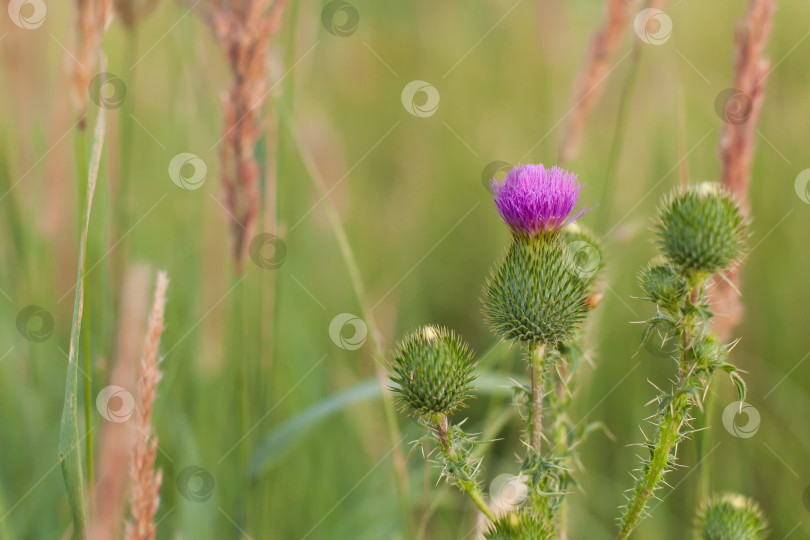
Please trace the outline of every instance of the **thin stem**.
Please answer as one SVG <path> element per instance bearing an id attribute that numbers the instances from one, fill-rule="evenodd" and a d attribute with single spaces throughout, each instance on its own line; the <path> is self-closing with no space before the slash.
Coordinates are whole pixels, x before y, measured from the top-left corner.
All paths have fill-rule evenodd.
<path id="1" fill-rule="evenodd" d="M 687 394 L 676 392 L 665 414 L 661 419 L 658 426 L 658 438 L 653 451 L 653 455 L 634 491 L 634 495 L 628 506 L 622 519 L 620 531 L 617 540 L 624 540 L 629 536 L 642 517 L 647 503 L 666 471 L 672 450 L 681 437 L 681 429 L 688 419 L 690 405 Z M 677 326 L 680 330 L 680 351 L 678 382 L 678 389 L 690 384 L 689 379 L 691 373 L 690 358 L 694 314 L 693 307 L 701 302 L 702 286 L 698 283 L 693 288 L 681 309 L 681 313 Z"/>
<path id="2" fill-rule="evenodd" d="M 621 523 L 621 528 L 616 540 L 623 540 L 628 538 L 642 516 L 645 507 L 650 497 L 661 480 L 669 461 L 670 452 L 680 436 L 680 429 L 684 420 L 684 414 L 678 404 L 674 403 L 659 425 L 659 438 L 654 450 L 653 456 L 647 468 L 641 481 L 636 488 L 633 498 L 626 511 Z M 678 400 L 685 400 L 686 396 L 680 396 Z"/>
<path id="3" fill-rule="evenodd" d="M 451 443 L 449 439 L 449 426 L 446 414 L 441 414 L 435 420 L 434 426 L 437 432 L 441 450 L 445 457 L 448 461 L 454 463 L 458 462 L 458 455 Z M 489 520 L 494 522 L 496 518 L 485 501 L 479 485 L 474 481 L 466 479 L 456 478 L 456 482 L 459 488 L 466 492 L 481 511 Z"/>
<path id="4" fill-rule="evenodd" d="M 479 486 L 477 484 L 473 484 L 468 488 L 462 487 L 469 495 L 475 504 L 488 519 L 493 522 L 497 519 L 489 508 L 484 499 Z"/>
<path id="5" fill-rule="evenodd" d="M 84 368 L 84 389 L 85 411 L 85 430 L 86 452 L 86 461 L 88 484 L 88 489 L 92 489 L 94 485 L 92 422 L 91 414 L 92 409 L 92 381 L 91 372 L 89 326 L 89 310 L 86 310 L 85 323 L 81 329 L 82 352 Z M 91 497 L 88 501 L 88 505 L 92 505 L 93 501 Z"/>
<path id="6" fill-rule="evenodd" d="M 545 346 L 541 344 L 532 344 L 529 348 L 530 352 L 531 372 L 531 387 L 532 393 L 531 397 L 530 434 L 530 443 L 537 457 L 541 456 L 542 436 L 542 419 L 543 397 L 544 373 L 545 369 L 544 362 L 544 358 Z"/>

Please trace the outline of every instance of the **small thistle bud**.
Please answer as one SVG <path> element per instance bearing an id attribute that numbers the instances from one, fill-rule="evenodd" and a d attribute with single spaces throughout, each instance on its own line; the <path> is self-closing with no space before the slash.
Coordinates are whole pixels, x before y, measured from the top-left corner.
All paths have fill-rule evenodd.
<path id="1" fill-rule="evenodd" d="M 763 540 L 766 536 L 765 530 L 767 523 L 758 505 L 752 500 L 737 494 L 726 494 L 719 497 L 715 496 L 710 498 L 702 507 L 699 512 L 696 524 L 696 536 L 701 540 Z"/>
<path id="2" fill-rule="evenodd" d="M 490 188 L 494 202 L 502 219 L 516 235 L 530 236 L 557 231 L 568 223 L 572 222 L 584 213 L 584 209 L 574 212 L 582 185 L 577 182 L 577 175 L 555 166 L 548 170 L 541 164 L 531 164 L 512 168 L 501 185 L 493 178 L 490 183 Z"/>
<path id="3" fill-rule="evenodd" d="M 712 274 L 727 268 L 741 255 L 744 227 L 744 221 L 738 205 L 718 184 L 705 183 L 689 188 L 684 192 L 679 191 L 669 197 L 660 211 L 657 230 L 660 247 L 669 260 L 680 269 L 689 273 L 703 273 Z"/>
<path id="4" fill-rule="evenodd" d="M 685 279 L 673 264 L 662 261 L 653 261 L 646 269 L 642 270 L 639 276 L 639 284 L 646 294 L 644 298 L 661 306 L 668 307 L 676 305 L 688 292 L 688 285 Z"/>
<path id="5" fill-rule="evenodd" d="M 489 526 L 491 527 L 485 532 L 484 537 L 487 540 L 549 540 L 553 538 L 553 534 L 546 525 L 541 522 L 539 518 L 532 516 L 528 511 L 522 511 L 518 512 L 511 512 L 503 516 Z"/>
<path id="6" fill-rule="evenodd" d="M 393 354 L 391 381 L 396 385 L 392 390 L 398 397 L 401 403 L 413 414 L 424 416 L 440 414 L 448 415 L 462 406 L 470 393 L 474 367 L 473 356 L 466 344 L 453 332 L 443 327 L 425 326 L 408 336 L 398 343 Z"/>
<path id="7" fill-rule="evenodd" d="M 588 282 L 573 270 L 573 256 L 558 236 L 539 236 L 533 238 L 515 237 L 503 260 L 493 271 L 485 287 L 484 296 L 485 312 L 493 329 L 506 339 L 553 346 L 570 341 L 587 312 L 589 291 Z"/>

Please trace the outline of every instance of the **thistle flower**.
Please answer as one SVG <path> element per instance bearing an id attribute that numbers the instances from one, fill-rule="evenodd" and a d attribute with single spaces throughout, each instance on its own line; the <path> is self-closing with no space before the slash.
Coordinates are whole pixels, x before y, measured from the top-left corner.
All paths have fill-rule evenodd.
<path id="1" fill-rule="evenodd" d="M 572 253 L 558 236 L 539 236 L 535 238 L 524 239 L 516 237 L 508 249 L 503 260 L 493 271 L 485 286 L 484 297 L 484 310 L 491 325 L 503 338 L 534 344 L 556 345 L 570 341 L 588 310 L 589 282 L 577 272 Z"/>
<path id="2" fill-rule="evenodd" d="M 484 537 L 487 540 L 549 540 L 555 537 L 546 525 L 541 522 L 542 521 L 525 510 L 523 511 L 510 513 L 503 516 L 493 523 L 488 531 L 485 532 Z"/>
<path id="3" fill-rule="evenodd" d="M 699 512 L 696 524 L 696 536 L 701 540 L 763 540 L 766 536 L 765 530 L 767 523 L 758 505 L 752 500 L 737 494 L 725 494 L 718 497 L 712 497 L 704 504 Z"/>
<path id="4" fill-rule="evenodd" d="M 448 415 L 462 406 L 470 393 L 474 367 L 473 354 L 465 343 L 452 331 L 442 327 L 426 326 L 406 337 L 398 343 L 393 354 L 393 373 L 390 380 L 396 385 L 392 390 L 398 397 L 401 403 L 413 414 L 424 416 L 435 415 Z"/>
<path id="5" fill-rule="evenodd" d="M 502 219 L 516 235 L 533 236 L 549 232 L 556 232 L 565 225 L 575 220 L 584 213 L 584 208 L 574 212 L 582 185 L 578 182 L 575 174 L 555 166 L 548 170 L 541 164 L 514 167 L 506 176 L 501 185 L 493 178 L 490 183 L 490 188 L 495 204 Z"/>
<path id="6" fill-rule="evenodd" d="M 687 274 L 701 273 L 712 274 L 727 268 L 740 256 L 745 227 L 743 217 L 737 204 L 718 184 L 704 183 L 671 195 L 666 201 L 659 214 L 657 229 L 659 244 L 666 257 L 681 270 Z"/>

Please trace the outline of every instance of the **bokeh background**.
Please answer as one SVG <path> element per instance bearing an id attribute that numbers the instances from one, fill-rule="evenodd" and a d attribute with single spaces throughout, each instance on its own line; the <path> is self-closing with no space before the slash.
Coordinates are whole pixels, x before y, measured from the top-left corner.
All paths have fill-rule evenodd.
<path id="1" fill-rule="evenodd" d="M 347 37 L 326 30 L 320 2 L 292 2 L 272 49 L 273 97 L 264 110 L 268 128 L 262 147 L 266 208 L 276 206 L 278 227 L 266 211 L 261 229 L 282 239 L 286 251 L 272 270 L 249 263 L 243 280 L 234 279 L 216 144 L 223 133 L 219 97 L 230 85 L 230 73 L 206 20 L 208 4 L 164 2 L 132 32 L 114 20 L 103 41 L 108 70 L 126 83 L 122 106 L 107 111 L 108 130 L 90 236 L 88 301 L 94 398 L 106 384 L 125 317 L 119 312 L 124 274 L 138 263 L 169 272 L 164 372 L 154 415 L 164 475 L 157 538 L 377 539 L 406 537 L 389 438 L 376 385 L 371 337 L 358 348 L 330 337 L 330 324 L 337 315 L 362 313 L 326 211 L 334 205 L 358 262 L 359 274 L 386 350 L 403 333 L 429 321 L 453 327 L 483 354 L 496 340 L 482 319 L 479 296 L 489 269 L 509 238 L 489 199 L 482 176 L 493 161 L 554 164 L 589 35 L 602 21 L 601 1 L 351 2 L 360 21 Z M 717 179 L 720 127 L 715 100 L 732 82 L 734 24 L 744 16 L 745 2 L 678 0 L 665 5 L 674 27 L 666 44 L 641 46 L 637 77 L 624 112 L 618 107 L 639 38 L 629 28 L 571 167 L 585 184 L 581 202 L 593 209 L 581 220 L 605 238 L 606 288 L 589 330 L 592 365 L 583 367 L 572 416 L 605 422 L 615 438 L 594 434 L 582 448 L 579 488 L 570 501 L 570 538 L 612 538 L 636 453 L 654 389 L 674 373 L 674 362 L 637 348 L 650 305 L 637 299 L 636 273 L 655 252 L 650 227 L 659 198 L 677 185 L 684 165 L 692 182 Z M 2 135 L 0 139 L 0 288 L 0 480 L 0 538 L 61 538 L 71 523 L 57 453 L 76 269 L 79 194 L 74 138 L 77 120 L 70 75 L 76 38 L 73 4 L 49 1 L 43 26 L 25 31 L 0 16 Z M 761 415 L 755 436 L 738 438 L 722 426 L 721 414 L 736 392 L 724 375 L 714 381 L 719 403 L 713 414 L 713 488 L 744 493 L 759 501 L 771 522 L 771 539 L 810 536 L 810 477 L 808 285 L 810 208 L 793 183 L 810 162 L 807 152 L 810 3 L 782 0 L 768 52 L 773 64 L 760 123 L 751 184 L 752 238 L 741 284 L 746 310 L 733 360 L 748 373 L 749 401 Z M 411 505 L 427 539 L 466 538 L 476 519 L 472 504 L 438 480 L 418 451 L 408 461 Z M 696 500 L 695 442 L 680 446 L 681 469 L 673 473 L 635 538 L 689 538 Z M 486 485 L 499 474 L 517 471 L 520 425 L 511 415 L 484 456 Z M 202 158 L 208 174 L 199 190 L 180 190 L 167 173 L 170 160 L 183 151 Z M 499 346 L 481 361 L 481 371 L 502 378 L 526 375 L 520 349 Z M 419 118 L 403 107 L 402 89 L 414 79 L 433 85 L 440 99 L 436 112 Z M 485 419 L 510 406 L 503 392 L 487 391 L 463 412 L 471 431 L 483 431 Z M 15 321 L 27 305 L 41 306 L 54 319 L 45 341 L 28 340 Z M 421 432 L 412 420 L 399 416 L 403 452 Z M 607 170 L 619 116 L 626 127 L 614 171 Z M 244 465 L 270 436 L 259 472 L 249 474 Z M 301 148 L 327 187 L 326 201 L 311 179 Z M 233 314 L 234 294 L 250 305 L 241 319 Z M 253 378 L 234 375 L 245 362 L 260 366 Z M 238 425 L 246 395 L 253 429 Z M 90 422 L 103 432 L 105 419 L 93 409 Z M 194 478 L 179 473 L 192 465 L 205 471 Z M 354 387 L 341 402 L 323 400 Z M 119 228 L 119 212 L 127 212 L 127 228 Z"/>

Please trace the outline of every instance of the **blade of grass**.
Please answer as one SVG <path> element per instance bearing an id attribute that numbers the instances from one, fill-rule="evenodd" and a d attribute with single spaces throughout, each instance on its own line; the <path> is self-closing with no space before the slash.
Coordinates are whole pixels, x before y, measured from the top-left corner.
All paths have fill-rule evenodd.
<path id="1" fill-rule="evenodd" d="M 308 407 L 274 428 L 266 435 L 251 457 L 249 473 L 255 476 L 267 471 L 279 462 L 284 453 L 292 447 L 295 442 L 313 430 L 318 423 L 354 404 L 381 399 L 382 391 L 376 378 L 371 378 L 329 396 Z M 512 378 L 500 373 L 486 372 L 477 376 L 475 395 L 503 398 L 513 396 Z"/>
<path id="2" fill-rule="evenodd" d="M 79 447 L 81 443 L 79 438 L 77 405 L 78 367 L 78 350 L 81 333 L 84 298 L 84 276 L 88 230 L 91 210 L 105 134 L 104 108 L 99 108 L 93 135 L 92 147 L 87 172 L 86 194 L 84 198 L 83 221 L 80 234 L 77 280 L 71 331 L 65 394 L 60 431 L 59 456 L 73 521 L 72 539 L 81 540 L 86 537 L 86 509 L 84 483 Z M 89 438 L 91 429 L 88 424 L 85 438 Z"/>

